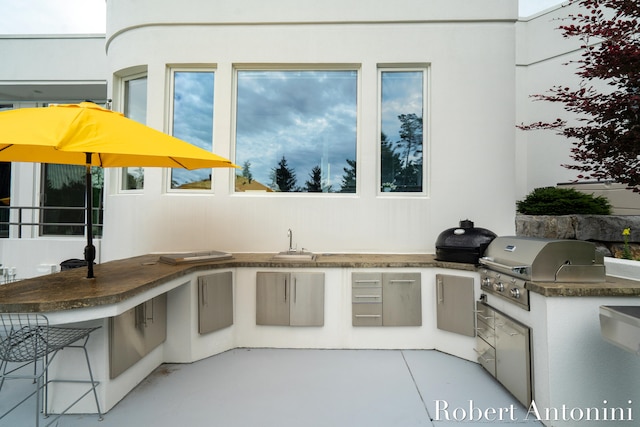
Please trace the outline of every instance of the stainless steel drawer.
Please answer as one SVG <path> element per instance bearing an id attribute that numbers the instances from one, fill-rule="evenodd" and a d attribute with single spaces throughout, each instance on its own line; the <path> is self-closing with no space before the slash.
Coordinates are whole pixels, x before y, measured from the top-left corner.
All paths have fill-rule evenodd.
<path id="1" fill-rule="evenodd" d="M 352 289 L 352 303 L 382 303 L 382 287 L 355 287 L 355 285 Z"/>
<path id="2" fill-rule="evenodd" d="M 477 336 L 481 338 L 486 341 L 490 345 L 495 347 L 495 329 L 491 327 L 486 323 L 479 318 L 478 317 L 476 325 L 477 324 L 476 328 Z"/>
<path id="3" fill-rule="evenodd" d="M 496 377 L 496 355 L 495 348 L 487 343 L 484 339 L 480 338 L 476 338 L 476 346 L 474 349 L 478 356 L 478 361 L 484 369 L 486 369 L 492 376 Z"/>
<path id="4" fill-rule="evenodd" d="M 495 328 L 495 311 L 490 307 L 478 301 L 476 304 L 476 310 L 477 320 L 485 322 L 489 328 Z"/>
<path id="5" fill-rule="evenodd" d="M 368 304 L 352 304 L 352 322 L 353 326 L 382 326 L 382 303 L 370 303 Z"/>

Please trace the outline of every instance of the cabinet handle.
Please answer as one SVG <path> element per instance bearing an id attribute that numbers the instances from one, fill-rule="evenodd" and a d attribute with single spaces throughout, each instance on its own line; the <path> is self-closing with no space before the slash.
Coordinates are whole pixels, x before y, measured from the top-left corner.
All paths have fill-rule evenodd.
<path id="1" fill-rule="evenodd" d="M 497 325 L 498 328 L 509 335 L 510 336 L 516 336 L 521 334 L 517 331 L 513 331 L 512 329 L 511 333 L 508 329 L 504 328 L 504 323 L 502 323 Z"/>
<path id="2" fill-rule="evenodd" d="M 481 359 L 485 362 L 495 361 L 495 358 L 488 358 L 484 357 L 484 354 L 477 350 L 478 349 L 473 348 L 474 352 L 476 352 Z"/>
<path id="3" fill-rule="evenodd" d="M 443 288 L 442 290 L 443 283 L 442 279 L 438 279 L 437 282 L 437 294 L 438 304 L 442 304 L 444 303 Z"/>
<path id="4" fill-rule="evenodd" d="M 358 314 L 354 316 L 357 318 L 378 318 L 382 316 L 380 315 L 368 314 L 370 315 L 365 314 L 359 315 Z"/>
<path id="5" fill-rule="evenodd" d="M 410 279 L 393 279 L 388 281 L 391 283 L 415 283 L 416 280 Z"/>
<path id="6" fill-rule="evenodd" d="M 294 278 L 293 298 L 294 305 L 296 303 L 297 299 L 297 278 Z"/>
<path id="7" fill-rule="evenodd" d="M 381 298 L 381 296 L 379 295 L 354 295 L 354 298 Z"/>
<path id="8" fill-rule="evenodd" d="M 201 283 L 201 305 L 204 307 L 208 306 L 207 289 L 207 285 L 206 287 L 204 283 Z"/>
<path id="9" fill-rule="evenodd" d="M 288 301 L 287 300 L 287 279 L 285 279 L 284 282 L 284 302 Z"/>
<path id="10" fill-rule="evenodd" d="M 154 303 L 155 297 L 153 300 L 152 298 L 150 302 L 151 306 L 151 317 L 146 317 L 145 320 L 145 326 L 146 324 L 146 320 L 154 321 L 155 301 Z M 145 311 L 145 317 L 146 315 L 146 309 Z"/>
<path id="11" fill-rule="evenodd" d="M 377 279 L 363 279 L 359 280 L 355 280 L 355 283 L 379 283 L 379 280 Z"/>

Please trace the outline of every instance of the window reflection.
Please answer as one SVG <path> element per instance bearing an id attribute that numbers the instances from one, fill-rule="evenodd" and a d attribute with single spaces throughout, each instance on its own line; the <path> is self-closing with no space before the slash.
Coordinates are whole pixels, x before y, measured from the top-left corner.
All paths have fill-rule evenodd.
<path id="1" fill-rule="evenodd" d="M 424 101 L 424 71 L 381 71 L 381 151 L 380 192 L 423 192 L 423 123 Z"/>
<path id="2" fill-rule="evenodd" d="M 124 83 L 124 115 L 129 118 L 143 124 L 146 124 L 147 104 L 147 76 L 128 79 Z M 138 190 L 144 188 L 144 169 L 141 167 L 131 167 L 127 168 L 122 168 L 122 190 Z"/>
<path id="3" fill-rule="evenodd" d="M 254 191 L 279 192 L 338 193 L 355 193 L 356 184 L 357 70 L 294 71 L 242 70 L 237 72 L 236 154 L 235 163 L 243 168 L 236 172 L 235 187 L 236 192 Z"/>
<path id="4" fill-rule="evenodd" d="M 213 150 L 213 128 L 214 72 L 175 71 L 173 85 L 173 111 L 172 134 L 176 137 L 211 152 Z M 177 168 L 171 170 L 171 189 L 210 190 L 212 187 L 211 176 L 212 172 L 210 168 L 191 171 Z"/>

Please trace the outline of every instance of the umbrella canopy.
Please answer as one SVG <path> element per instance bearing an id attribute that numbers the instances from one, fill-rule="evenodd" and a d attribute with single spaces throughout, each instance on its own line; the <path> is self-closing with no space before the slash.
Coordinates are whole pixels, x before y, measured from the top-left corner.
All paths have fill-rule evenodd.
<path id="1" fill-rule="evenodd" d="M 88 278 L 93 278 L 93 264 L 95 252 L 92 242 L 91 166 L 112 167 L 161 167 L 193 169 L 225 167 L 238 167 L 229 160 L 127 118 L 120 113 L 105 109 L 91 102 L 83 102 L 78 104 L 53 105 L 48 108 L 26 108 L 0 112 L 0 162 L 29 162 L 82 165 L 86 166 L 87 245 L 85 249 L 85 257 L 88 267 Z"/>
<path id="2" fill-rule="evenodd" d="M 29 162 L 86 165 L 86 153 L 93 153 L 90 165 L 106 167 L 164 167 L 192 169 L 223 167 L 236 167 L 229 160 L 125 117 L 120 113 L 105 109 L 91 102 L 83 102 L 78 104 L 53 105 L 47 108 L 28 108 L 11 110 L 0 112 L 0 161 Z"/>

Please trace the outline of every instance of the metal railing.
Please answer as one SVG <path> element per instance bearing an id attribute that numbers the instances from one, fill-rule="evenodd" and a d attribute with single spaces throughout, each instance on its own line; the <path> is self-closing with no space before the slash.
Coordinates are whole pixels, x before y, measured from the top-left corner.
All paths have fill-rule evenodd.
<path id="1" fill-rule="evenodd" d="M 82 217 L 84 217 L 85 207 L 25 206 L 0 206 L 0 238 L 6 238 L 10 237 L 10 230 L 12 226 L 17 228 L 17 238 L 23 238 L 23 229 L 26 227 L 38 228 L 37 233 L 30 233 L 34 236 L 73 236 L 86 235 L 86 230 L 87 224 L 84 222 L 51 222 L 41 219 L 44 217 L 43 213 L 47 211 L 67 211 L 82 212 Z M 102 222 L 103 208 L 93 208 L 93 220 L 94 235 L 98 237 L 102 236 Z M 58 227 L 62 229 L 68 229 L 72 233 L 58 233 L 45 231 L 47 227 Z M 83 233 L 73 233 L 73 227 L 83 227 Z M 36 220 L 30 219 L 35 217 L 34 211 L 37 211 L 37 217 L 41 220 Z"/>

